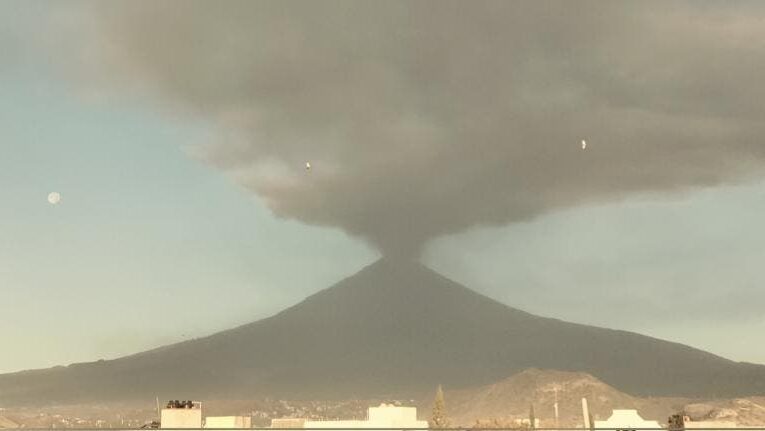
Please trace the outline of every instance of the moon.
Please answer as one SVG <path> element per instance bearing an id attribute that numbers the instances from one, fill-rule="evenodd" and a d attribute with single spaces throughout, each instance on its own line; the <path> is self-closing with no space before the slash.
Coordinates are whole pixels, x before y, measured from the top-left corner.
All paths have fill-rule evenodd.
<path id="1" fill-rule="evenodd" d="M 49 193 L 47 198 L 49 203 L 53 205 L 57 205 L 61 201 L 61 197 L 60 193 L 56 192 L 53 192 Z"/>

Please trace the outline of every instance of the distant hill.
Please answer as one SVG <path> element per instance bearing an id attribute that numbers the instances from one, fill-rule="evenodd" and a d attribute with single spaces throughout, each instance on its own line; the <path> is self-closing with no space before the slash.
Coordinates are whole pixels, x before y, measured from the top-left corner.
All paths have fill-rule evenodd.
<path id="1" fill-rule="evenodd" d="M 271 317 L 224 332 L 113 360 L 0 375 L 0 404 L 9 405 L 143 399 L 197 398 L 206 399 L 273 397 L 296 398 L 370 398 L 382 396 L 411 396 L 431 391 L 439 383 L 452 388 L 489 384 L 530 367 L 585 372 L 631 395 L 717 397 L 765 394 L 765 366 L 734 362 L 693 348 L 628 332 L 605 329 L 536 316 L 512 308 L 470 290 L 416 263 L 382 259 L 348 278 Z"/>
<path id="2" fill-rule="evenodd" d="M 559 412 L 559 426 L 573 428 L 583 426 L 581 399 L 587 398 L 590 412 L 595 420 L 607 419 L 614 409 L 636 409 L 643 418 L 666 424 L 669 415 L 681 412 L 697 421 L 713 421 L 722 420 L 736 423 L 740 426 L 765 426 L 765 397 L 707 400 L 677 397 L 637 397 L 621 392 L 586 373 L 550 370 L 528 369 L 495 383 L 478 387 L 445 391 L 447 415 L 455 426 L 471 427 L 477 424 L 490 427 L 498 424 L 512 424 L 514 419 L 528 419 L 530 406 L 534 405 L 535 417 L 546 427 L 554 427 L 554 404 L 557 397 Z M 424 416 L 432 409 L 432 393 L 431 398 L 423 400 L 419 406 Z"/>
<path id="3" fill-rule="evenodd" d="M 559 410 L 559 425 L 566 427 L 583 426 L 581 399 L 587 398 L 590 412 L 595 419 L 604 419 L 609 417 L 613 409 L 637 409 L 643 417 L 665 422 L 668 416 L 682 410 L 684 405 L 694 400 L 684 398 L 644 398 L 628 395 L 583 372 L 569 372 L 550 370 L 529 369 L 493 384 L 477 387 L 446 392 L 447 412 L 454 425 L 471 426 L 479 420 L 486 425 L 495 420 L 506 423 L 515 419 L 528 419 L 530 406 L 534 406 L 536 418 L 542 421 L 542 426 L 554 427 L 554 405 L 556 398 L 556 387 Z"/>

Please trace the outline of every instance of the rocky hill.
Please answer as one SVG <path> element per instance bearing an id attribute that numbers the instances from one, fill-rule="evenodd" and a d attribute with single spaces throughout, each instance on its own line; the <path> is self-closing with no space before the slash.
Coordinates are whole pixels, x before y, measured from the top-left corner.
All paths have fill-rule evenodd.
<path id="1" fill-rule="evenodd" d="M 654 418 L 663 423 L 669 415 L 682 410 L 685 404 L 694 401 L 686 398 L 644 398 L 628 395 L 583 372 L 569 372 L 550 370 L 529 369 L 493 384 L 474 388 L 446 391 L 449 415 L 456 425 L 471 426 L 479 422 L 484 425 L 500 424 L 511 425 L 515 419 L 527 419 L 532 405 L 534 406 L 535 417 L 545 426 L 554 427 L 554 403 L 558 400 L 559 424 L 564 427 L 583 426 L 581 399 L 587 398 L 590 411 L 594 419 L 606 419 L 614 409 L 636 409 L 646 418 Z"/>

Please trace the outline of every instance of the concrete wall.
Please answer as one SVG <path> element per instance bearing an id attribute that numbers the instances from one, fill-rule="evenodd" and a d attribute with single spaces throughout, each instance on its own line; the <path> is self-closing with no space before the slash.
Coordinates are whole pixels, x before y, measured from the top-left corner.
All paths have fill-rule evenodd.
<path id="1" fill-rule="evenodd" d="M 417 411 L 415 407 L 399 407 L 383 405 L 377 407 L 370 407 L 368 410 L 368 421 L 379 423 L 384 422 L 409 423 L 417 421 Z"/>
<path id="2" fill-rule="evenodd" d="M 184 408 L 167 408 L 161 410 L 161 428 L 202 428 L 202 408 L 197 408 L 190 409 Z"/>
<path id="3" fill-rule="evenodd" d="M 251 416 L 209 416 L 205 418 L 205 428 L 223 428 L 230 429 L 251 428 Z"/>

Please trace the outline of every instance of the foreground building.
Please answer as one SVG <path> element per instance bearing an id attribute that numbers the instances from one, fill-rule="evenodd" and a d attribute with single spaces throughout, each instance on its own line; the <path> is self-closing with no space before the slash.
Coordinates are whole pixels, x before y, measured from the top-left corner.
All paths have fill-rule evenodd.
<path id="1" fill-rule="evenodd" d="M 207 416 L 204 421 L 204 427 L 214 429 L 235 429 L 252 428 L 252 416 Z"/>
<path id="2" fill-rule="evenodd" d="M 167 403 L 166 407 L 161 410 L 160 417 L 160 424 L 161 428 L 172 429 L 197 429 L 202 428 L 202 403 L 194 401 L 182 401 L 174 400 Z"/>
<path id="3" fill-rule="evenodd" d="M 612 415 L 606 420 L 594 420 L 594 428 L 598 429 L 602 428 L 607 429 L 624 430 L 653 428 L 655 429 L 662 428 L 660 424 L 656 421 L 648 420 L 643 419 L 638 413 L 637 410 L 629 410 L 624 409 L 620 410 L 613 410 Z"/>

